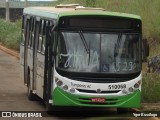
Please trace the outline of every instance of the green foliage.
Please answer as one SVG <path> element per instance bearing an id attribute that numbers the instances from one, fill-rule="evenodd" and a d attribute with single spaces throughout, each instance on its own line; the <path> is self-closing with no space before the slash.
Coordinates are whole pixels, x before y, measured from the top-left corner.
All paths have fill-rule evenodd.
<path id="1" fill-rule="evenodd" d="M 86 2 L 86 6 L 93 7 L 95 7 L 95 2 L 97 1 L 93 0 L 87 0 Z"/>
<path id="2" fill-rule="evenodd" d="M 0 19 L 0 43 L 1 43 L 10 48 L 14 49 L 19 50 L 19 44 L 21 36 L 21 21 L 18 21 L 14 23 L 8 22 L 4 21 L 6 20 Z"/>
<path id="3" fill-rule="evenodd" d="M 159 88 L 160 84 L 160 80 L 159 82 L 160 75 L 157 73 L 148 73 L 150 74 L 143 75 L 142 90 L 142 102 L 153 102 L 151 103 L 159 102 L 160 98 L 160 86 Z"/>

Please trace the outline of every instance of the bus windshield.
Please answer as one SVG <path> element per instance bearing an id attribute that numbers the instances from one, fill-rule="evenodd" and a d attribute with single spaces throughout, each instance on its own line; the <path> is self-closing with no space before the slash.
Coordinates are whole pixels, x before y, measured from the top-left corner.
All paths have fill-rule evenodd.
<path id="1" fill-rule="evenodd" d="M 124 33 L 111 33 L 87 32 L 83 32 L 63 31 L 59 33 L 58 42 L 57 53 L 56 62 L 57 60 L 56 67 L 59 69 L 67 71 L 76 72 L 96 72 L 117 73 L 130 73 L 137 72 L 141 70 L 140 57 L 140 35 L 138 34 Z"/>

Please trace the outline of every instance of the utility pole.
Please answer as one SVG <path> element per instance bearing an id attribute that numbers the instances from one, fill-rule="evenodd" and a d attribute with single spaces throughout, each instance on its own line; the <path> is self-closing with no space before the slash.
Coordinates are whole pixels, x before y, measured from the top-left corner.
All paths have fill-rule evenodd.
<path id="1" fill-rule="evenodd" d="M 28 7 L 28 0 L 25 0 L 25 7 Z"/>
<path id="2" fill-rule="evenodd" d="M 6 21 L 9 22 L 10 22 L 10 15 L 9 6 L 9 2 L 10 1 L 6 0 Z"/>

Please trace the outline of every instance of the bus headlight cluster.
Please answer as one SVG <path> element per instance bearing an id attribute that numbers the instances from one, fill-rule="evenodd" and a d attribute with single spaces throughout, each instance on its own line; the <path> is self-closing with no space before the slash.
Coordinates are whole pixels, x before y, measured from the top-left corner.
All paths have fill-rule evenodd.
<path id="1" fill-rule="evenodd" d="M 134 88 L 136 88 L 136 89 L 140 87 L 141 81 L 138 81 L 138 82 L 134 84 Z"/>
<path id="2" fill-rule="evenodd" d="M 70 90 L 70 93 L 74 93 L 75 91 L 74 87 L 73 89 L 72 87 Z"/>
<path id="3" fill-rule="evenodd" d="M 134 86 L 134 88 L 139 88 L 139 84 L 137 82 Z"/>
<path id="4" fill-rule="evenodd" d="M 128 90 L 129 92 L 133 92 L 137 90 L 140 86 L 141 85 L 141 81 L 138 81 L 138 82 L 134 84 L 134 86 L 129 88 Z"/>
<path id="5" fill-rule="evenodd" d="M 59 85 L 59 87 L 63 85 L 63 82 L 57 78 L 55 78 L 55 82 L 58 87 Z"/>
<path id="6" fill-rule="evenodd" d="M 64 83 L 60 80 L 59 80 L 56 82 L 57 86 L 62 86 L 63 84 Z"/>
<path id="7" fill-rule="evenodd" d="M 127 90 L 123 89 L 122 92 L 123 94 L 127 94 L 128 93 Z"/>
<path id="8" fill-rule="evenodd" d="M 66 85 L 65 84 L 62 88 L 64 89 L 62 90 L 68 90 L 68 86 Z"/>
<path id="9" fill-rule="evenodd" d="M 122 92 L 124 94 L 132 93 L 137 90 L 139 89 L 137 88 L 139 88 L 141 84 L 141 80 L 139 81 L 133 85 L 133 86 L 126 89 L 123 89 Z"/>
<path id="10" fill-rule="evenodd" d="M 69 88 L 68 85 L 63 84 L 63 83 L 60 79 L 56 78 L 55 79 L 56 85 L 58 86 L 65 91 L 69 91 L 70 93 L 74 93 L 75 91 L 75 89 L 73 88 Z"/>
<path id="11" fill-rule="evenodd" d="M 128 90 L 129 92 L 133 92 L 134 91 L 133 87 L 130 87 Z"/>

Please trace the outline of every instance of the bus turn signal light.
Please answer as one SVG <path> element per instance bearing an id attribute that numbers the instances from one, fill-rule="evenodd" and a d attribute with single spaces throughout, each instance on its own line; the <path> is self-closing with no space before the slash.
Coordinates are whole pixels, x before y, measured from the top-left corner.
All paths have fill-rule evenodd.
<path id="1" fill-rule="evenodd" d="M 57 86 L 62 86 L 63 84 L 63 82 L 57 78 L 55 78 L 55 83 L 56 81 Z"/>

